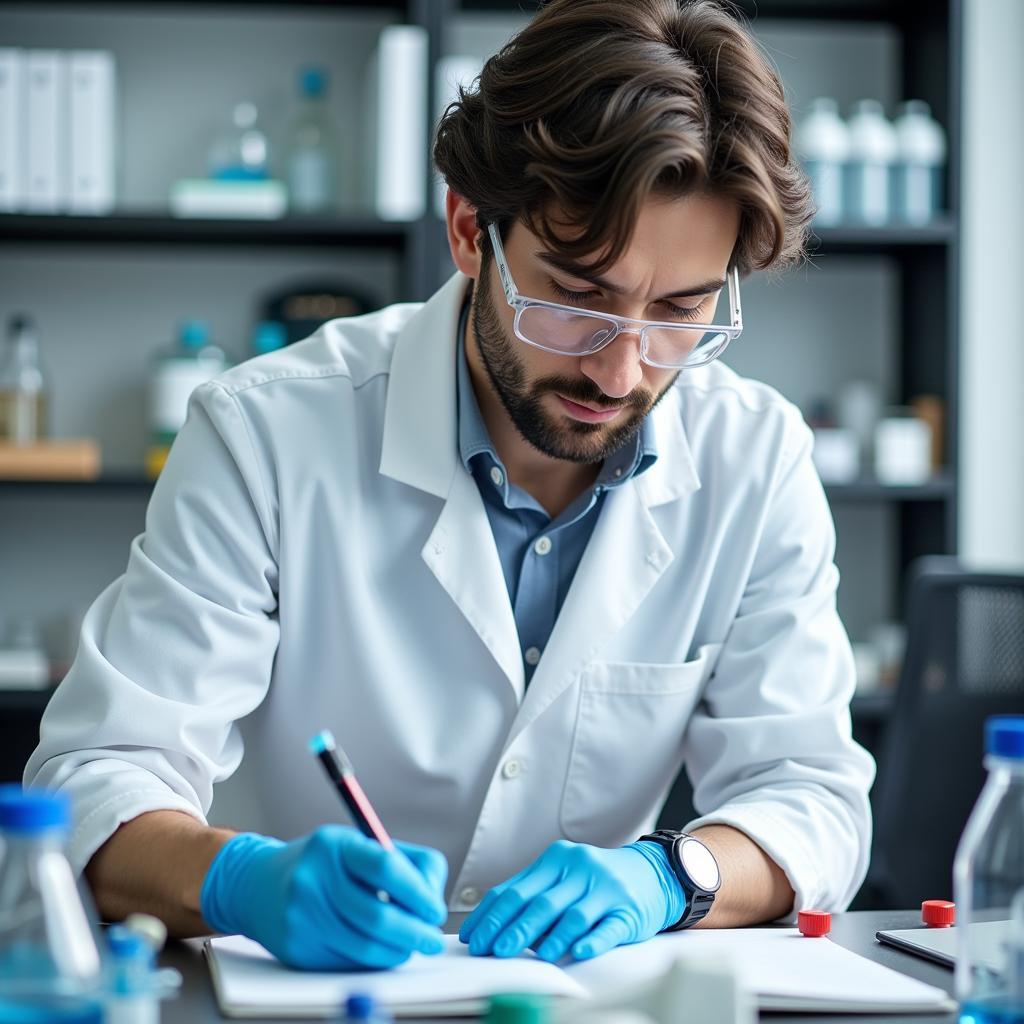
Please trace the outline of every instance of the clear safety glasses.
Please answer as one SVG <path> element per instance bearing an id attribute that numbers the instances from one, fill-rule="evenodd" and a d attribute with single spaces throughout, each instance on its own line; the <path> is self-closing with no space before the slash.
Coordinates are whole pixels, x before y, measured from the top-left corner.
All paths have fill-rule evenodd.
<path id="1" fill-rule="evenodd" d="M 514 314 L 514 332 L 525 343 L 551 353 L 573 356 L 593 354 L 611 343 L 622 332 L 639 334 L 641 360 L 655 367 L 677 369 L 701 366 L 720 356 L 730 342 L 740 335 L 743 327 L 737 268 L 728 270 L 728 324 L 706 324 L 635 320 L 524 296 L 519 293 L 508 266 L 499 234 L 494 224 L 488 224 L 488 230 L 506 299 Z M 719 293 L 714 296 L 715 311 L 721 301 Z"/>

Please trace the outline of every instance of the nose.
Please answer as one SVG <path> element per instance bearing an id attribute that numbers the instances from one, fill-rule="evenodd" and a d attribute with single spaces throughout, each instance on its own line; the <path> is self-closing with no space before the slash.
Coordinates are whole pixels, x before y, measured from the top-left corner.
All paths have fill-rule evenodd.
<path id="1" fill-rule="evenodd" d="M 624 398 L 641 382 L 643 375 L 642 363 L 640 357 L 640 337 L 637 331 L 624 330 L 612 342 L 597 352 L 581 358 L 580 367 L 583 373 L 595 383 L 606 396 L 613 398 Z"/>

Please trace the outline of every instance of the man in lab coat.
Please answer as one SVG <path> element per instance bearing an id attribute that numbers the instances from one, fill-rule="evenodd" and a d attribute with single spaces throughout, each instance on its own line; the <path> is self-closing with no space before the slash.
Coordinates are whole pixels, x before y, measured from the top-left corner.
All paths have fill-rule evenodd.
<path id="1" fill-rule="evenodd" d="M 740 378 L 716 358 L 742 329 L 738 274 L 798 260 L 809 214 L 809 192 L 789 150 L 790 120 L 779 81 L 742 27 L 711 4 L 656 0 L 553 0 L 489 65 L 442 122 L 434 155 L 449 185 L 446 227 L 457 274 L 428 301 L 328 323 L 305 342 L 241 365 L 197 390 L 122 577 L 101 594 L 85 618 L 75 664 L 48 707 L 25 781 L 62 789 L 75 801 L 72 853 L 108 918 L 143 909 L 161 915 L 178 935 L 220 930 L 248 933 L 291 964 L 310 967 L 389 966 L 441 948 L 439 926 L 448 910 L 471 911 L 461 933 L 473 954 L 588 957 L 673 927 L 742 925 L 784 917 L 805 906 L 845 907 L 866 871 L 872 762 L 850 737 L 851 650 L 835 609 L 834 533 L 800 413 L 769 387 Z M 323 727 L 333 729 L 384 823 L 400 842 L 393 852 L 352 830 L 305 742 Z M 239 832 L 206 824 L 213 786 L 240 767 L 262 811 L 262 830 Z M 672 833 L 651 834 L 662 800 L 685 763 L 700 817 Z"/>

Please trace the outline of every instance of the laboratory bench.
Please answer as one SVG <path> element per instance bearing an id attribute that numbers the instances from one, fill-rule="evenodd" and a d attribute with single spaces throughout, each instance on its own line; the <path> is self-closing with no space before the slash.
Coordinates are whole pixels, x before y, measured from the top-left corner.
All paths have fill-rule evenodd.
<path id="1" fill-rule="evenodd" d="M 953 971 L 880 944 L 875 939 L 876 932 L 882 929 L 907 928 L 920 924 L 920 911 L 853 912 L 833 915 L 831 940 L 852 951 L 899 972 L 952 993 Z M 161 1024 L 202 1024 L 224 1020 L 217 1007 L 208 970 L 201 950 L 202 940 L 194 939 L 181 942 L 171 942 L 161 955 L 161 966 L 177 968 L 183 976 L 182 990 L 176 998 L 162 1004 Z M 763 1019 L 779 1024 L 824 1024 L 839 1021 L 849 1024 L 955 1024 L 957 1013 L 900 1015 L 874 1014 L 772 1014 L 761 1014 Z M 453 914 L 444 928 L 448 931 L 456 931 L 466 914 Z M 283 1018 L 260 1018 L 268 1024 L 286 1024 Z M 442 1018 L 430 1018 L 435 1024 Z"/>

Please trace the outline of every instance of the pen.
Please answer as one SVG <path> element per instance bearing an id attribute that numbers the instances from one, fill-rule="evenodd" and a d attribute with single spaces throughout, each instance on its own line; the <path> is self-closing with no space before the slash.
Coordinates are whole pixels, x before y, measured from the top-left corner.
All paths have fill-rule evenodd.
<path id="1" fill-rule="evenodd" d="M 329 778 L 344 801 L 356 825 L 364 835 L 376 839 L 387 851 L 395 850 L 394 844 L 355 777 L 351 761 L 337 745 L 333 734 L 328 730 L 322 730 L 309 741 L 309 748 L 320 761 Z"/>

